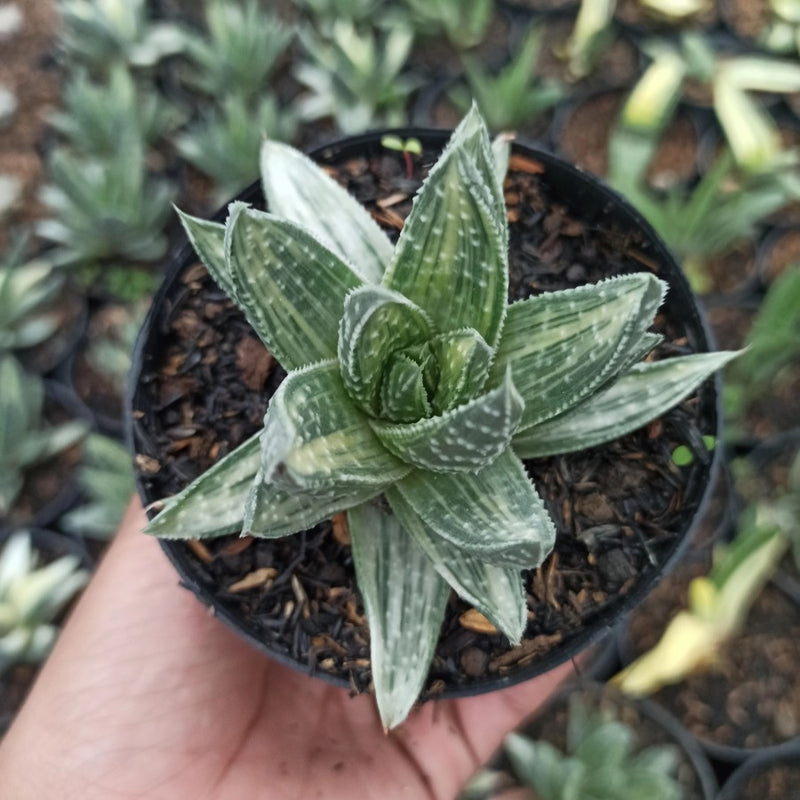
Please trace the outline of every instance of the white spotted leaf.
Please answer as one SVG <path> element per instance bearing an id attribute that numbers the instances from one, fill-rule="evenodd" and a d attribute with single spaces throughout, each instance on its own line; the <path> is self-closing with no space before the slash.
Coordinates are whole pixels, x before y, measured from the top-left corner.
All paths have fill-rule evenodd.
<path id="1" fill-rule="evenodd" d="M 260 159 L 262 184 L 269 210 L 274 214 L 299 225 L 312 232 L 330 249 L 350 264 L 358 276 L 366 283 L 379 283 L 393 254 L 393 247 L 389 239 L 361 204 L 307 156 L 290 146 L 267 139 L 262 146 Z"/>
<path id="2" fill-rule="evenodd" d="M 281 384 L 270 402 L 266 416 L 262 444 L 262 466 L 265 479 L 290 492 L 322 488 L 352 489 L 367 486 L 382 486 L 406 475 L 411 468 L 387 451 L 370 427 L 367 416 L 354 404 L 345 391 L 337 362 L 332 360 L 291 372 Z"/>
<path id="3" fill-rule="evenodd" d="M 496 459 L 509 445 L 523 413 L 523 402 L 512 381 L 510 371 L 500 386 L 469 402 L 440 415 L 405 424 L 388 423 L 380 420 L 370 420 L 370 425 L 379 439 L 387 449 L 405 462 L 432 472 L 474 472 Z"/>
<path id="4" fill-rule="evenodd" d="M 651 363 L 638 363 L 613 383 L 563 414 L 530 428 L 514 437 L 512 446 L 521 458 L 531 458 L 576 451 L 611 441 L 643 426 L 667 411 L 694 391 L 700 384 L 738 354 L 733 352 L 722 351 L 673 358 Z"/>
<path id="5" fill-rule="evenodd" d="M 361 284 L 361 280 L 340 257 L 329 250 L 309 233 L 295 224 L 238 203 L 232 203 L 226 228 L 225 243 L 226 262 L 235 288 L 234 298 L 263 342 L 287 370 L 293 369 L 336 356 L 339 323 L 347 293 Z"/>
<path id="6" fill-rule="evenodd" d="M 527 606 L 520 568 L 498 566 L 487 562 L 469 553 L 433 532 L 420 518 L 396 490 L 389 488 L 385 495 L 393 510 L 402 521 L 403 526 L 430 559 L 436 569 L 460 597 L 475 607 L 514 644 L 519 643 L 527 623 Z"/>
<path id="7" fill-rule="evenodd" d="M 509 448 L 491 464 L 475 473 L 435 473 L 415 470 L 392 487 L 432 531 L 464 551 L 492 564 L 523 569 L 539 566 L 553 548 L 556 532 L 554 524 L 518 458 Z"/>
<path id="8" fill-rule="evenodd" d="M 426 555 L 403 528 L 395 516 L 373 502 L 351 508 L 347 513 L 357 584 L 363 600 L 370 633 L 370 657 L 373 682 L 378 709 L 385 729 L 393 728 L 405 719 L 424 685 L 438 638 L 450 589 Z"/>

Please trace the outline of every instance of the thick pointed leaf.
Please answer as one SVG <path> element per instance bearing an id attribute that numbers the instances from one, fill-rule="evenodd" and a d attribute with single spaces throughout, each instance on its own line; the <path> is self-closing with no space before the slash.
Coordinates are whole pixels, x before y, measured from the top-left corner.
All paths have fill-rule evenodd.
<path id="1" fill-rule="evenodd" d="M 192 246 L 213 279 L 217 284 L 231 299 L 236 300 L 236 288 L 229 272 L 225 257 L 225 225 L 212 221 L 204 220 L 184 213 L 180 209 L 176 209 L 181 222 Z"/>
<path id="2" fill-rule="evenodd" d="M 434 338 L 430 344 L 438 369 L 438 379 L 432 402 L 435 413 L 442 413 L 470 400 L 480 393 L 487 379 L 493 352 L 476 330 L 468 328 L 463 330 L 442 334 Z"/>
<path id="3" fill-rule="evenodd" d="M 403 422 L 412 422 L 431 415 L 432 409 L 427 397 L 422 368 L 418 363 L 403 353 L 397 353 L 392 356 L 385 369 L 381 384 L 379 418 Z"/>
<path id="4" fill-rule="evenodd" d="M 481 146 L 481 124 L 469 115 L 458 128 L 443 155 L 431 171 L 415 201 L 396 246 L 394 257 L 384 277 L 384 285 L 403 294 L 426 311 L 439 332 L 469 327 L 476 329 L 491 347 L 495 346 L 505 313 L 507 290 L 507 244 L 503 206 L 488 140 Z"/>
<path id="5" fill-rule="evenodd" d="M 613 440 L 646 424 L 671 408 L 694 391 L 700 384 L 738 354 L 724 351 L 679 357 L 652 363 L 637 364 L 612 384 L 565 413 L 516 435 L 511 445 L 521 458 L 541 457 L 580 450 Z"/>
<path id="6" fill-rule="evenodd" d="M 268 140 L 263 143 L 261 153 L 261 172 L 263 189 L 270 211 L 309 230 L 344 260 L 351 264 L 354 271 L 365 283 L 379 283 L 393 255 L 393 245 L 363 206 L 322 169 L 302 153 L 287 145 Z"/>
<path id="7" fill-rule="evenodd" d="M 345 295 L 362 282 L 346 263 L 297 225 L 237 203 L 232 203 L 225 238 L 226 262 L 235 287 L 235 297 L 257 334 L 286 369 L 293 369 L 336 356 L 339 323 L 343 313 Z"/>
<path id="8" fill-rule="evenodd" d="M 461 598 L 473 605 L 515 644 L 519 643 L 527 622 L 527 607 L 520 569 L 490 564 L 466 552 L 431 531 L 396 490 L 390 487 L 386 491 L 386 497 L 395 513 L 402 519 L 404 527 L 431 561 L 436 569 Z"/>
<path id="9" fill-rule="evenodd" d="M 406 424 L 387 423 L 379 420 L 370 420 L 370 424 L 383 445 L 403 461 L 432 472 L 474 472 L 490 463 L 508 447 L 521 419 L 524 404 L 511 379 L 510 370 L 501 385 L 488 393 L 441 415 Z"/>
<path id="10" fill-rule="evenodd" d="M 178 494 L 164 500 L 164 509 L 145 527 L 145 532 L 159 538 L 174 539 L 196 539 L 209 538 L 240 531 L 248 494 L 261 464 L 260 441 L 261 431 L 233 450 Z"/>
<path id="11" fill-rule="evenodd" d="M 525 411 L 520 426 L 522 430 L 559 414 L 578 403 L 618 373 L 644 336 L 663 297 L 665 284 L 648 273 L 637 273 L 570 290 L 539 295 L 510 306 L 489 383 L 500 381 L 507 367 L 511 366 L 515 384 L 525 400 Z"/>
<path id="12" fill-rule="evenodd" d="M 395 727 L 405 719 L 423 686 L 433 656 L 449 594 L 449 587 L 434 568 L 430 561 L 392 514 L 372 503 L 366 503 L 348 511 L 348 522 L 358 588 L 362 596 L 369 628 L 372 678 L 381 719 L 386 730 Z"/>
<path id="13" fill-rule="evenodd" d="M 425 313 L 402 295 L 381 286 L 364 286 L 348 295 L 345 301 L 338 337 L 338 355 L 343 383 L 350 397 L 365 411 L 374 416 L 379 415 L 381 386 L 385 365 L 392 353 L 422 346 L 430 336 L 430 327 Z"/>
<path id="14" fill-rule="evenodd" d="M 342 490 L 335 488 L 322 488 L 294 493 L 288 492 L 264 480 L 263 471 L 259 471 L 251 486 L 243 511 L 242 535 L 250 535 L 259 538 L 276 538 L 306 530 L 337 513 L 367 501 L 381 493 L 383 487 L 361 487 L 356 489 Z"/>
<path id="15" fill-rule="evenodd" d="M 511 451 L 507 450 L 489 466 L 473 474 L 447 474 L 415 471 L 394 485 L 400 496 L 433 532 L 462 549 L 490 563 L 517 568 L 532 568 L 540 565 L 552 549 L 556 533 L 555 526 L 519 460 Z"/>
<path id="16" fill-rule="evenodd" d="M 385 485 L 404 476 L 410 468 L 387 451 L 370 428 L 367 416 L 351 401 L 343 385 L 337 361 L 328 361 L 289 373 L 272 398 L 266 416 L 263 436 L 262 461 L 265 479 L 290 492 L 327 487 L 343 489 Z"/>

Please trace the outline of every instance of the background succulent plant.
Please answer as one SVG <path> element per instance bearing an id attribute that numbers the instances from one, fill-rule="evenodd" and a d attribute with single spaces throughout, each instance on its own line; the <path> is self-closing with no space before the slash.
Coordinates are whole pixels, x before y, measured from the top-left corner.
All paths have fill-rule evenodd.
<path id="1" fill-rule="evenodd" d="M 680 800 L 684 795 L 683 788 L 675 776 L 678 760 L 676 749 L 668 745 L 651 746 L 636 753 L 636 734 L 627 725 L 602 713 L 589 711 L 578 694 L 570 698 L 566 754 L 545 741 L 533 741 L 519 734 L 510 734 L 505 740 L 505 750 L 516 773 L 524 783 L 532 787 L 540 800 L 640 800 L 645 797 L 654 800 Z"/>
<path id="2" fill-rule="evenodd" d="M 0 356 L 0 384 L 3 388 L 0 398 L 0 516 L 8 513 L 23 486 L 25 470 L 75 444 L 86 435 L 88 426 L 82 421 L 73 420 L 57 426 L 46 427 L 42 425 L 42 414 L 44 399 L 44 385 L 38 375 L 26 373 L 13 356 Z"/>
<path id="3" fill-rule="evenodd" d="M 63 607 L 88 581 L 89 573 L 81 568 L 77 556 L 66 555 L 42 567 L 37 567 L 38 555 L 27 532 L 17 532 L 7 540 L 0 554 L 0 676 L 10 667 L 19 662 L 37 663 L 47 656 L 56 638 L 58 629 L 54 621 Z"/>
<path id="4" fill-rule="evenodd" d="M 289 373 L 270 402 L 263 429 L 174 498 L 168 498 L 147 531 L 166 538 L 200 538 L 238 531 L 270 539 L 299 531 L 346 509 L 356 573 L 370 628 L 372 675 L 383 724 L 389 728 L 403 721 L 425 680 L 451 586 L 516 643 L 523 636 L 527 613 L 520 570 L 540 565 L 552 548 L 557 530 L 519 459 L 582 449 L 621 436 L 666 411 L 733 356 L 729 353 L 703 354 L 637 364 L 660 340 L 648 330 L 667 287 L 651 274 L 636 273 L 567 291 L 541 295 L 507 306 L 508 235 L 501 181 L 484 122 L 474 107 L 458 128 L 419 193 L 395 247 L 353 197 L 304 156 L 286 145 L 267 141 L 262 151 L 262 179 L 270 214 L 233 202 L 226 225 L 181 216 L 190 238 L 215 280 L 241 307 L 256 332 Z"/>

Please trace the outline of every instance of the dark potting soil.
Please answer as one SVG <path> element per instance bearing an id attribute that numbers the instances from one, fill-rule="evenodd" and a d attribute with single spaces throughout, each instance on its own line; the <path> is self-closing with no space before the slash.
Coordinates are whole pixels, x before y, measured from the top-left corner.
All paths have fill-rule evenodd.
<path id="1" fill-rule="evenodd" d="M 668 708 L 698 737 L 718 745 L 752 749 L 778 744 L 800 735 L 800 685 L 797 680 L 797 665 L 800 661 L 800 607 L 775 587 L 767 585 L 752 607 L 744 630 L 722 647 L 715 662 L 704 669 L 698 669 L 679 684 L 662 688 L 653 698 Z"/>
<path id="2" fill-rule="evenodd" d="M 679 758 L 674 776 L 683 788 L 682 800 L 702 800 L 705 796 L 702 782 L 690 758 L 674 735 L 645 712 L 640 706 L 609 686 L 589 684 L 586 688 L 576 686 L 569 692 L 569 696 L 576 694 L 580 696 L 585 706 L 593 713 L 597 713 L 622 722 L 633 731 L 635 744 L 633 750 L 637 753 L 654 746 L 671 746 Z M 563 753 L 567 752 L 567 730 L 569 715 L 568 695 L 565 691 L 553 702 L 540 711 L 520 733 L 530 739 L 547 741 Z M 501 755 L 499 760 L 501 770 L 513 773 L 507 759 Z"/>
<path id="3" fill-rule="evenodd" d="M 781 763 L 772 765 L 750 776 L 736 795 L 734 800 L 789 800 L 797 796 L 798 788 L 800 784 L 800 763 Z"/>
<path id="4" fill-rule="evenodd" d="M 725 0 L 720 4 L 726 23 L 740 37 L 750 40 L 758 40 L 771 17 L 769 0 Z"/>
<path id="5" fill-rule="evenodd" d="M 697 402 L 690 398 L 655 422 L 611 444 L 569 455 L 528 461 L 525 466 L 560 529 L 554 552 L 541 568 L 524 572 L 530 619 L 522 644 L 512 649 L 503 635 L 475 631 L 467 604 L 451 596 L 426 692 L 468 686 L 485 676 L 502 676 L 547 654 L 656 572 L 692 510 L 684 495 L 693 468 L 677 469 L 670 457 L 676 445 L 699 439 Z M 150 497 L 171 496 L 261 427 L 267 402 L 284 376 L 238 311 L 208 277 L 201 264 L 193 264 L 174 287 L 160 326 L 164 346 L 150 369 L 140 377 L 139 403 L 150 408 L 133 410 L 139 476 Z M 357 692 L 369 688 L 369 636 L 358 594 L 343 516 L 302 533 L 277 540 L 249 540 L 231 536 L 184 545 L 200 580 L 230 608 L 253 619 L 260 637 L 273 648 L 316 670 L 348 681 Z M 510 224 L 510 299 L 596 281 L 609 275 L 659 267 L 640 252 L 631 237 L 587 225 L 547 197 L 540 163 L 513 155 L 505 190 Z M 414 175 L 408 178 L 401 154 L 350 159 L 331 171 L 368 209 L 395 240 L 415 193 L 437 154 L 414 158 Z M 671 326 L 660 313 L 654 326 L 667 337 L 657 356 L 686 353 L 685 330 Z"/>

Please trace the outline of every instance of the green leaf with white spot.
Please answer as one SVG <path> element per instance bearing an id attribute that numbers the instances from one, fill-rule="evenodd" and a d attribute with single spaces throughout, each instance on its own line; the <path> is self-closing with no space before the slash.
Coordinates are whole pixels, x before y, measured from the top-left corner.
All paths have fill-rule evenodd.
<path id="1" fill-rule="evenodd" d="M 370 654 L 372 677 L 379 712 L 385 729 L 392 729 L 406 718 L 424 684 L 435 649 L 450 589 L 425 554 L 403 528 L 395 516 L 373 503 L 366 503 L 349 510 L 347 516 L 358 588 L 362 596 L 370 633 Z"/>
<path id="2" fill-rule="evenodd" d="M 259 432 L 237 447 L 191 483 L 178 494 L 163 500 L 164 508 L 145 528 L 145 533 L 168 539 L 199 539 L 210 538 L 239 531 L 242 525 L 245 503 L 261 462 Z"/>
<path id="3" fill-rule="evenodd" d="M 262 145 L 260 161 L 262 184 L 269 211 L 299 225 L 312 232 L 330 249 L 351 265 L 354 272 L 366 283 L 379 283 L 393 255 L 393 245 L 363 206 L 320 167 L 299 151 L 283 143 L 267 140 Z"/>
<path id="4" fill-rule="evenodd" d="M 406 475 L 411 468 L 387 451 L 370 428 L 367 416 L 354 404 L 347 394 L 336 361 L 328 361 L 291 372 L 278 388 L 268 407 L 262 441 L 262 466 L 265 479 L 290 492 L 322 488 L 354 489 L 366 486 L 382 486 Z"/>
<path id="5" fill-rule="evenodd" d="M 519 460 L 511 450 L 507 450 L 491 464 L 475 473 L 435 473 L 416 470 L 391 487 L 432 531 L 466 552 L 493 564 L 523 569 L 539 566 L 553 548 L 556 532 L 554 524 Z M 397 507 L 398 515 L 403 523 L 402 509 Z"/>
<path id="6" fill-rule="evenodd" d="M 431 561 L 436 569 L 461 598 L 475 607 L 501 631 L 505 634 L 512 644 L 519 644 L 527 623 L 527 605 L 520 569 L 493 565 L 465 552 L 460 548 L 431 531 L 396 490 L 389 488 L 386 492 L 386 498 L 394 511 L 402 521 L 404 527 Z"/>
<path id="7" fill-rule="evenodd" d="M 483 388 L 488 376 L 493 354 L 491 349 L 476 330 L 468 328 L 462 330 L 441 334 L 433 338 L 429 345 L 438 368 L 438 379 L 432 399 L 432 405 L 435 413 L 441 414 L 462 404 L 477 396 Z"/>
<path id="8" fill-rule="evenodd" d="M 667 411 L 690 394 L 705 380 L 736 356 L 735 352 L 722 351 L 674 358 L 652 363 L 637 364 L 609 386 L 563 414 L 517 434 L 511 444 L 521 458 L 541 457 L 580 450 L 610 441 L 641 427 Z"/>
<path id="9" fill-rule="evenodd" d="M 394 353 L 387 363 L 382 377 L 380 393 L 380 418 L 403 422 L 412 422 L 431 415 L 432 411 L 428 398 L 423 375 L 423 368 L 409 356 L 402 353 Z"/>
<path id="10" fill-rule="evenodd" d="M 322 488 L 300 492 L 288 492 L 264 480 L 263 471 L 259 471 L 251 485 L 244 509 L 244 519 L 242 523 L 242 535 L 249 535 L 259 538 L 276 538 L 306 530 L 338 513 L 369 500 L 381 493 L 383 486 L 367 486 L 354 489 Z"/>
<path id="11" fill-rule="evenodd" d="M 465 120 L 454 135 L 444 154 L 431 171 L 401 232 L 392 261 L 384 277 L 386 286 L 403 294 L 426 312 L 439 332 L 471 327 L 478 331 L 490 346 L 494 348 L 505 316 L 508 276 L 504 215 L 502 225 L 498 228 L 498 215 L 506 214 L 495 176 L 490 147 L 478 163 L 474 154 L 482 152 Z"/>
<path id="12" fill-rule="evenodd" d="M 522 417 L 524 404 L 512 381 L 509 371 L 500 386 L 473 400 L 441 415 L 405 424 L 388 423 L 381 420 L 370 420 L 370 425 L 384 446 L 403 461 L 431 472 L 474 472 L 492 462 L 508 447 Z"/>
<path id="13" fill-rule="evenodd" d="M 203 220 L 187 214 L 176 208 L 179 217 L 184 229 L 193 248 L 215 282 L 231 299 L 236 300 L 236 289 L 227 267 L 225 256 L 225 225 L 212 221 Z"/>
<path id="14" fill-rule="evenodd" d="M 517 388 L 525 400 L 525 411 L 519 427 L 522 431 L 574 406 L 616 375 L 626 364 L 632 350 L 637 352 L 663 296 L 665 284 L 648 273 L 636 273 L 569 290 L 544 294 L 513 304 L 509 308 L 489 382 L 497 383 L 510 365 Z"/>
<path id="15" fill-rule="evenodd" d="M 235 298 L 259 337 L 287 370 L 336 357 L 339 324 L 348 292 L 360 285 L 361 280 L 342 259 L 329 250 L 305 230 L 290 222 L 251 208 L 241 203 L 232 203 L 226 228 L 225 247 L 226 261 L 235 289 Z"/>
<path id="16" fill-rule="evenodd" d="M 346 298 L 338 336 L 338 356 L 344 385 L 351 398 L 367 413 L 377 417 L 380 410 L 381 383 L 386 362 L 393 353 L 400 352 L 423 345 L 431 335 L 429 323 L 423 311 L 402 295 L 381 286 L 364 286 L 350 293 Z"/>

